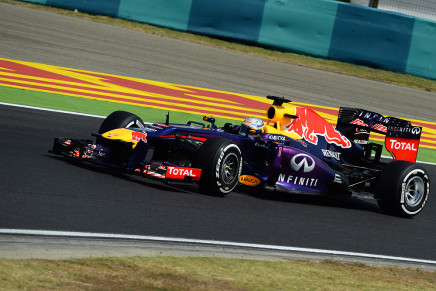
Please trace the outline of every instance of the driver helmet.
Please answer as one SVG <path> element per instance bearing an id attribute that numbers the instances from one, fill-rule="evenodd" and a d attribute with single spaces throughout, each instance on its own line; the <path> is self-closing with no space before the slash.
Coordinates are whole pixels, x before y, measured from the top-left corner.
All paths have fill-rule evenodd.
<path id="1" fill-rule="evenodd" d="M 241 125 L 239 130 L 239 134 L 246 136 L 248 136 L 250 133 L 255 134 L 262 133 L 264 128 L 264 123 L 260 118 L 254 117 L 247 117 Z"/>

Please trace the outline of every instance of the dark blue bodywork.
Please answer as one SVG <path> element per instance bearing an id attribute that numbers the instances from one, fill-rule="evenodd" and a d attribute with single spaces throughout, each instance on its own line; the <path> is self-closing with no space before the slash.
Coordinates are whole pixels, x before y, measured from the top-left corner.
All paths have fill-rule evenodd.
<path id="1" fill-rule="evenodd" d="M 164 144 L 170 146 L 176 144 L 178 139 L 190 139 L 200 145 L 207 139 L 214 137 L 221 137 L 231 140 L 241 148 L 243 165 L 242 175 L 249 175 L 257 177 L 262 181 L 261 186 L 265 185 L 269 179 L 277 186 L 281 186 L 293 190 L 305 192 L 329 192 L 336 182 L 338 188 L 343 188 L 348 184 L 341 170 L 343 164 L 355 164 L 360 162 L 364 155 L 364 149 L 359 145 L 353 142 L 351 148 L 344 149 L 329 143 L 324 138 L 320 136 L 317 146 L 302 139 L 296 140 L 283 135 L 264 133 L 253 135 L 242 135 L 237 132 L 220 128 L 210 128 L 195 125 L 167 124 L 155 123 L 143 129 L 130 128 L 147 134 L 147 143 L 135 150 L 143 152 L 131 156 L 143 157 L 148 149 Z"/>

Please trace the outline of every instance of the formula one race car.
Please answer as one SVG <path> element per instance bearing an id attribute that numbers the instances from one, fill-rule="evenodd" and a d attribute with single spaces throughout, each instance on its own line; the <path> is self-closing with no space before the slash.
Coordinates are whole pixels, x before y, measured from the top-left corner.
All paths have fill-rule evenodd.
<path id="1" fill-rule="evenodd" d="M 430 187 L 429 177 L 424 168 L 415 164 L 422 128 L 414 126 L 408 121 L 392 117 L 385 117 L 377 113 L 355 108 L 340 108 L 336 129 L 312 109 L 293 106 L 284 97 L 266 96 L 274 102 L 267 111 L 267 123 L 256 117 L 249 117 L 240 125 L 226 124 L 222 127 L 216 127 L 214 118 L 208 117 L 202 118 L 207 124 L 191 121 L 186 124 L 171 124 L 167 114 L 166 123 L 156 123 L 146 126 L 138 116 L 124 111 L 113 112 L 104 120 L 95 136 L 97 141 L 85 139 L 55 138 L 52 152 L 71 158 L 117 168 L 123 171 L 169 182 L 185 182 L 199 185 L 201 190 L 213 195 L 226 195 L 238 185 L 274 190 L 289 191 L 293 193 L 315 193 L 331 195 L 350 195 L 362 192 L 372 194 L 382 209 L 390 214 L 405 217 L 412 217 L 422 210 L 428 198 Z M 381 160 L 382 145 L 368 142 L 371 131 L 386 135 L 385 145 L 394 160 L 386 163 Z"/>

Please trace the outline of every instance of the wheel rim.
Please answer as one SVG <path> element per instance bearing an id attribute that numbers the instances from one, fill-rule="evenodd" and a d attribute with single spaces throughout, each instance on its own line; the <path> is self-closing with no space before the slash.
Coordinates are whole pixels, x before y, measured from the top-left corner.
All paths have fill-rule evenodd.
<path id="1" fill-rule="evenodd" d="M 223 162 L 222 167 L 222 174 L 223 182 L 227 184 L 229 184 L 235 179 L 239 164 L 238 159 L 236 155 L 232 153 L 233 154 L 228 155 Z"/>
<path id="2" fill-rule="evenodd" d="M 142 124 L 137 120 L 134 120 L 130 122 L 124 127 L 127 128 L 142 128 L 144 127 L 140 125 Z"/>
<path id="3" fill-rule="evenodd" d="M 424 196 L 425 186 L 424 180 L 421 177 L 417 176 L 412 177 L 407 183 L 405 187 L 405 201 L 408 206 L 413 207 L 414 207 L 420 204 L 423 197 Z"/>

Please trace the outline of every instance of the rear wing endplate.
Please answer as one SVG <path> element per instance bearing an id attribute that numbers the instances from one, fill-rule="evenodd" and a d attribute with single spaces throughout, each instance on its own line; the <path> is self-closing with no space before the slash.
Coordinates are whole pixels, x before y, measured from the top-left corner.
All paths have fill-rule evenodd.
<path id="1" fill-rule="evenodd" d="M 401 160 L 413 162 L 416 162 L 420 139 L 422 131 L 422 127 L 412 126 L 407 128 L 399 127 L 388 127 L 387 135 L 385 139 L 385 146 L 388 151 L 392 156 L 394 160 Z"/>
<path id="2" fill-rule="evenodd" d="M 413 126 L 410 121 L 394 117 L 386 117 L 380 114 L 362 109 L 341 107 L 339 111 L 337 124 L 336 128 L 344 134 L 348 138 L 359 144 L 363 145 L 368 144 L 368 140 L 371 132 L 375 132 L 386 136 L 385 141 L 385 146 L 387 150 L 395 160 L 403 160 L 412 162 L 416 161 L 420 138 L 422 131 L 422 127 Z"/>

